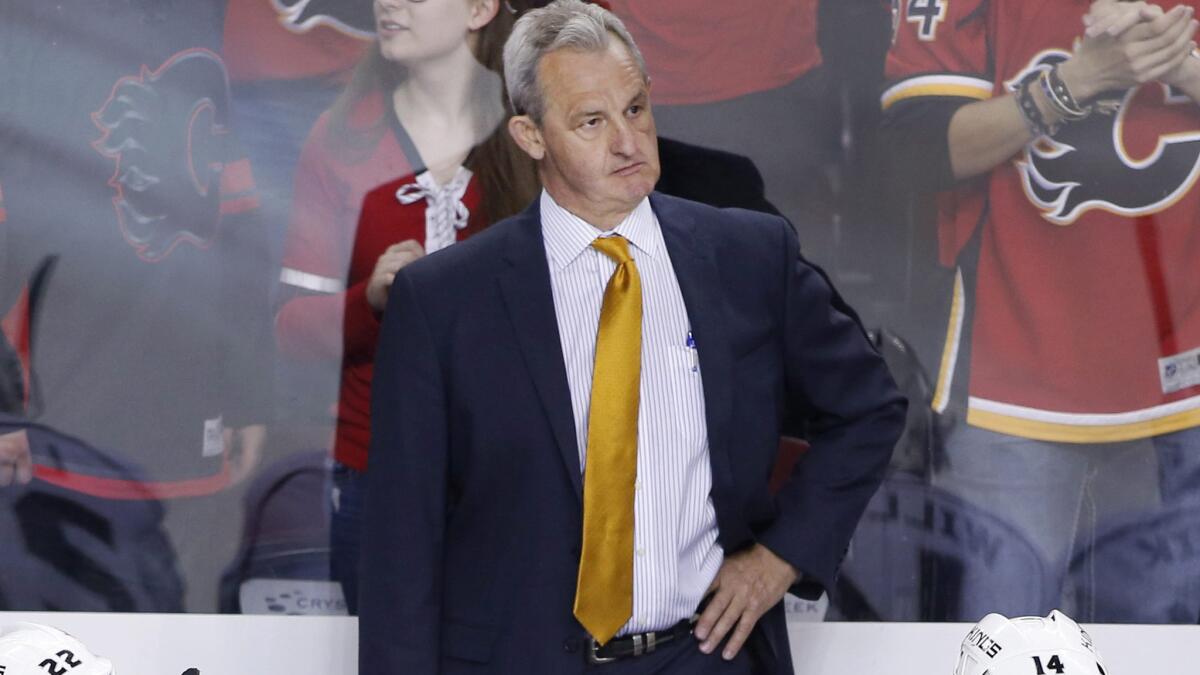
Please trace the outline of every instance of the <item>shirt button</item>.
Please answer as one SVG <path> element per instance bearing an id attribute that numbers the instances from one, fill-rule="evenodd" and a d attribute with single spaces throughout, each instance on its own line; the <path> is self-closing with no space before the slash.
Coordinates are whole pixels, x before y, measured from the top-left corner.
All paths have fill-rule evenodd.
<path id="1" fill-rule="evenodd" d="M 635 485 L 634 486 L 636 491 L 640 491 L 643 487 L 642 481 L 640 479 L 635 481 Z"/>
<path id="2" fill-rule="evenodd" d="M 643 557 L 647 554 L 645 548 L 640 547 L 636 549 L 636 555 L 639 557 Z"/>

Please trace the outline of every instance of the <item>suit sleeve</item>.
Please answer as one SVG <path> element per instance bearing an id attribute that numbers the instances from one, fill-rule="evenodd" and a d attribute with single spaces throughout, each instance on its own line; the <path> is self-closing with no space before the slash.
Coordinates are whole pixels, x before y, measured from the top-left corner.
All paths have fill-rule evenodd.
<path id="1" fill-rule="evenodd" d="M 792 228 L 783 222 L 781 248 L 785 252 L 783 321 L 787 417 L 805 420 L 811 446 L 777 496 L 779 515 L 774 523 L 758 537 L 760 542 L 802 572 L 799 594 L 810 597 L 833 588 L 837 570 L 864 509 L 878 487 L 904 424 L 906 405 L 881 357 L 870 343 L 855 313 L 834 290 L 823 272 L 800 257 L 798 242 Z"/>
<path id="2" fill-rule="evenodd" d="M 448 440 L 445 387 L 432 331 L 406 270 L 394 279 L 377 354 L 371 409 L 372 431 L 369 451 L 368 494 L 363 527 L 363 564 L 360 582 L 360 672 L 366 675 L 389 675 L 395 673 L 434 673 L 438 671 L 443 553 L 447 492 Z"/>

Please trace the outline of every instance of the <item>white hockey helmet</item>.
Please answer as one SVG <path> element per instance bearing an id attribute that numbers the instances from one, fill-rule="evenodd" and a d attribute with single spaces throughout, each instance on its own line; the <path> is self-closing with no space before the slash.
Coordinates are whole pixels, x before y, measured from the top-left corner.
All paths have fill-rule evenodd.
<path id="1" fill-rule="evenodd" d="M 989 614 L 972 628 L 963 641 L 957 666 L 953 675 L 1107 675 L 1090 636 L 1073 620 L 1057 610 L 1053 610 L 1047 617 L 1021 617 L 1009 619 L 999 614 Z"/>
<path id="2" fill-rule="evenodd" d="M 0 675 L 113 675 L 114 669 L 109 660 L 92 654 L 79 640 L 57 629 L 40 624 L 21 622 L 0 628 Z"/>

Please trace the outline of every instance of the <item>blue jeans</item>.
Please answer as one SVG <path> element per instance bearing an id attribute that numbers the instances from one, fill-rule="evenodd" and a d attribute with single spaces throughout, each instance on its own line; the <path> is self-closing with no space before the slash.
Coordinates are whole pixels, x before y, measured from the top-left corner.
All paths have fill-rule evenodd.
<path id="1" fill-rule="evenodd" d="M 934 477 L 934 484 L 1013 525 L 1039 553 L 1045 564 L 1046 578 L 1034 581 L 1047 590 L 1040 606 L 1012 606 L 1012 594 L 996 584 L 976 583 L 963 588 L 957 602 L 958 614 L 947 618 L 973 622 L 988 613 L 1044 615 L 1056 607 L 1082 621 L 1092 620 L 1089 611 L 1106 592 L 1104 579 L 1081 572 L 1072 562 L 1093 556 L 1098 542 L 1117 525 L 1153 520 L 1159 514 L 1200 504 L 1200 428 L 1134 441 L 1088 445 L 1037 441 L 961 425 L 951 430 L 945 439 L 947 466 Z M 1126 583 L 1136 585 L 1144 595 L 1171 594 L 1187 580 L 1131 576 Z M 1078 607 L 1080 597 L 1093 599 Z M 1108 615 L 1105 620 L 1123 620 Z"/>
<path id="2" fill-rule="evenodd" d="M 331 491 L 331 564 L 330 568 L 332 580 L 340 583 L 344 594 L 349 614 L 356 615 L 358 602 L 358 582 L 361 566 L 361 536 L 363 509 L 367 488 L 366 475 L 335 461 Z"/>

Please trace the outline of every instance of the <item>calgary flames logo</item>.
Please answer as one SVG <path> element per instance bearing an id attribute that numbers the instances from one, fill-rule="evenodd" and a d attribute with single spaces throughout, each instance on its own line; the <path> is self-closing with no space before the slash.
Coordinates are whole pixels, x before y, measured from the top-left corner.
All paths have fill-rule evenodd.
<path id="1" fill-rule="evenodd" d="M 371 0 L 271 0 L 283 23 L 289 30 L 299 33 L 305 32 L 318 25 L 327 25 L 354 37 L 369 39 L 374 36 L 375 22 Z"/>
<path id="2" fill-rule="evenodd" d="M 1172 115 L 1160 116 L 1176 104 L 1192 102 L 1188 99 L 1177 95 L 1166 85 L 1152 84 L 1132 89 L 1124 94 L 1119 111 L 1111 114 L 1094 113 L 1084 120 L 1066 125 L 1052 138 L 1043 138 L 1027 146 L 1021 159 L 1016 162 L 1027 197 L 1042 211 L 1044 218 L 1057 225 L 1070 225 L 1089 210 L 1099 209 L 1124 216 L 1143 216 L 1167 209 L 1189 191 L 1200 176 L 1200 131 L 1193 120 L 1190 129 L 1170 130 L 1173 121 L 1178 126 L 1178 118 Z M 1024 78 L 1039 70 L 1047 69 L 1069 57 L 1066 51 L 1053 50 L 1040 53 L 1028 67 L 1005 84 L 1014 91 Z M 1146 115 L 1147 124 L 1138 124 L 1139 139 L 1127 138 L 1131 133 L 1130 116 Z"/>
<path id="3" fill-rule="evenodd" d="M 194 49 L 177 54 L 151 73 L 145 66 L 137 76 L 124 77 L 116 83 L 108 100 L 91 117 L 103 134 L 92 146 L 100 153 L 116 160 L 116 171 L 108 183 L 117 191 L 113 201 L 124 237 L 143 260 L 155 262 L 164 258 L 182 241 L 204 248 L 215 238 L 220 219 L 220 180 L 228 150 L 229 91 L 225 68 L 219 57 L 208 50 Z"/>

